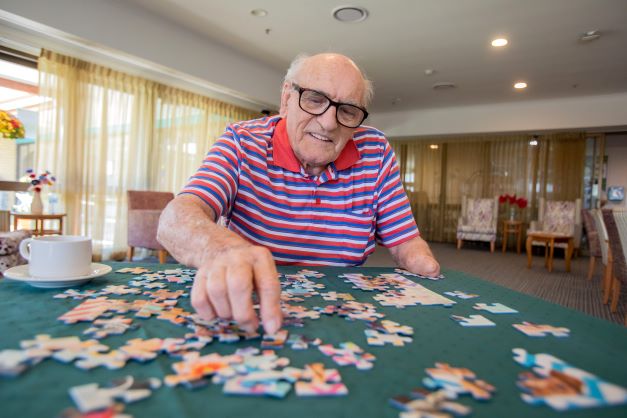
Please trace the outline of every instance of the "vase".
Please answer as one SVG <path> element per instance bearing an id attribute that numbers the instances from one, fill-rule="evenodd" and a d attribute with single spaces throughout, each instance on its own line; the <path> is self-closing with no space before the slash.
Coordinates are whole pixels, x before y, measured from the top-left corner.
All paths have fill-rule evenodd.
<path id="1" fill-rule="evenodd" d="M 30 210 L 31 214 L 42 214 L 43 212 L 43 204 L 41 196 L 41 192 L 34 192 L 32 198 Z"/>
<path id="2" fill-rule="evenodd" d="M 516 211 L 515 207 L 510 207 L 509 220 L 512 221 L 516 220 Z"/>

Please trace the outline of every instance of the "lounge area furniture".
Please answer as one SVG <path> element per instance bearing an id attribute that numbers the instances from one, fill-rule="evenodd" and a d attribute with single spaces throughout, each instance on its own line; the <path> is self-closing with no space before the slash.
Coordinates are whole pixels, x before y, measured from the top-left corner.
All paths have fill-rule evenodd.
<path id="1" fill-rule="evenodd" d="M 602 254 L 600 245 L 599 236 L 594 218 L 591 211 L 584 209 L 581 212 L 583 222 L 587 237 L 590 256 L 589 266 L 587 279 L 591 280 L 593 275 L 597 258 L 602 258 Z"/>
<path id="2" fill-rule="evenodd" d="M 573 238 L 572 243 L 574 251 L 578 251 L 580 245 L 582 228 L 581 221 L 581 198 L 574 201 L 553 201 L 540 198 L 538 208 L 538 219 L 531 222 L 527 234 L 528 238 L 530 233 L 535 233 L 554 234 L 560 236 L 570 236 Z M 540 239 L 535 239 L 531 241 L 531 246 L 542 246 L 546 247 L 546 240 Z M 554 242 L 555 247 L 566 250 L 568 246 L 568 242 Z"/>
<path id="3" fill-rule="evenodd" d="M 0 277 L 2 276 L 3 272 L 12 267 L 25 264 L 28 262 L 19 254 L 19 245 L 23 240 L 32 236 L 31 231 L 21 230 L 22 231 L 0 232 Z"/>
<path id="4" fill-rule="evenodd" d="M 609 248 L 608 235 L 601 211 L 595 208 L 592 212 L 598 234 L 601 253 L 601 260 L 604 267 L 602 285 L 603 299 L 603 303 L 607 304 L 609 300 L 612 275 L 612 262 L 611 249 Z"/>
<path id="5" fill-rule="evenodd" d="M 140 191 L 127 191 L 128 203 L 128 248 L 127 257 L 129 261 L 132 261 L 136 247 L 157 250 L 160 263 L 166 263 L 167 251 L 156 239 L 159 220 L 162 211 L 169 202 L 174 198 L 174 194 L 170 192 Z"/>
<path id="6" fill-rule="evenodd" d="M 610 307 L 612 312 L 616 312 L 622 286 L 627 284 L 627 210 L 602 210 L 603 219 L 608 233 L 608 243 L 611 250 L 612 258 L 611 283 L 611 303 Z M 627 314 L 624 322 L 627 326 Z"/>
<path id="7" fill-rule="evenodd" d="M 498 211 L 498 197 L 490 198 L 469 198 L 462 196 L 462 204 L 461 215 L 458 220 L 457 231 L 457 248 L 461 249 L 463 241 L 482 241 L 490 243 L 490 249 L 492 253 L 494 252 L 497 233 Z"/>
<path id="8" fill-rule="evenodd" d="M 526 246 L 527 258 L 528 259 L 527 268 L 530 268 L 532 263 L 532 243 L 536 242 L 540 242 L 544 243 L 545 249 L 545 265 L 550 273 L 553 269 L 554 247 L 559 244 L 566 245 L 565 253 L 566 271 L 570 272 L 571 268 L 570 264 L 574 246 L 574 239 L 572 235 L 565 235 L 556 233 L 544 232 L 529 232 L 527 236 Z"/>

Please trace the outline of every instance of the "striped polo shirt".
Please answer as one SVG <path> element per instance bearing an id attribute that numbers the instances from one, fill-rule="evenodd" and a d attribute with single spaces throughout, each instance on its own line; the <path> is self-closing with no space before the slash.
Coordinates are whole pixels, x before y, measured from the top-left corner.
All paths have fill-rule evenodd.
<path id="1" fill-rule="evenodd" d="M 227 218 L 227 227 L 252 243 L 268 248 L 278 264 L 349 266 L 360 266 L 374 250 L 376 241 L 387 247 L 398 245 L 419 235 L 408 201 L 400 180 L 398 168 L 394 154 L 384 135 L 378 130 L 364 126 L 357 128 L 336 161 L 332 163 L 318 176 L 307 175 L 292 151 L 287 134 L 285 120 L 275 116 L 232 124 L 210 150 L 201 166 L 180 193 L 197 195 L 218 214 Z"/>

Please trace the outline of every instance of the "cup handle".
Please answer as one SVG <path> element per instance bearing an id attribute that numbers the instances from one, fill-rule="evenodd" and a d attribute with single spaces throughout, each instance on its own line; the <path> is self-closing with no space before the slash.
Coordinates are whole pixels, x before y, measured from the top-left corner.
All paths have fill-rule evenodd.
<path id="1" fill-rule="evenodd" d="M 32 240 L 32 238 L 28 238 L 21 241 L 19 247 L 19 251 L 21 256 L 25 259 L 30 261 L 30 249 L 29 245 Z"/>

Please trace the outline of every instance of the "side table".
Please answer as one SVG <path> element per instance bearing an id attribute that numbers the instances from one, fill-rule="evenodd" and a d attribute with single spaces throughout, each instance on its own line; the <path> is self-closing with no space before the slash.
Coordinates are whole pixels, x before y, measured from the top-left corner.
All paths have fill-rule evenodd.
<path id="1" fill-rule="evenodd" d="M 32 231 L 34 236 L 38 236 L 54 234 L 63 235 L 63 219 L 66 215 L 65 213 L 57 214 L 39 214 L 23 213 L 11 212 L 11 216 L 13 217 L 13 229 L 18 231 L 18 226 L 19 220 L 35 220 L 35 227 Z M 46 220 L 58 221 L 58 229 L 44 229 L 44 221 L 48 221 Z"/>
<path id="2" fill-rule="evenodd" d="M 570 272 L 571 262 L 574 246 L 574 237 L 571 235 L 566 235 L 543 232 L 528 232 L 527 236 L 526 247 L 527 257 L 528 259 L 527 268 L 531 268 L 532 258 L 532 242 L 535 241 L 543 242 L 545 245 L 545 265 L 550 273 L 552 272 L 553 266 L 554 247 L 556 243 L 566 243 L 567 247 L 565 251 L 565 257 L 566 271 Z"/>
<path id="3" fill-rule="evenodd" d="M 504 220 L 503 223 L 502 252 L 505 253 L 508 242 L 509 234 L 516 234 L 517 254 L 521 253 L 522 222 L 517 220 Z"/>

